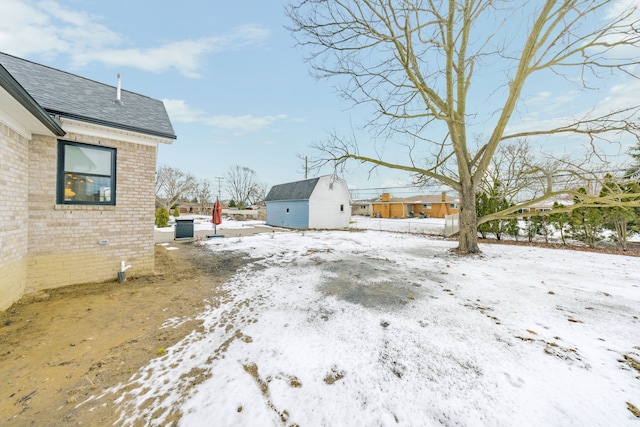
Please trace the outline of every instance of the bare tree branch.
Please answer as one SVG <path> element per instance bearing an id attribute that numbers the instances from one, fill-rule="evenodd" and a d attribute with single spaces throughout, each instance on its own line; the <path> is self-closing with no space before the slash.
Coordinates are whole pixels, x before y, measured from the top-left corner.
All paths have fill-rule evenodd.
<path id="1" fill-rule="evenodd" d="M 579 75 L 582 88 L 598 87 L 603 71 L 609 76 L 635 76 L 640 42 L 640 23 L 638 9 L 631 5 L 623 10 L 614 9 L 614 0 L 544 0 L 513 2 L 498 0 L 299 0 L 287 7 L 291 30 L 299 44 L 309 50 L 308 60 L 318 78 L 338 77 L 343 84 L 338 90 L 355 105 L 370 104 L 377 111 L 367 123 L 368 127 L 381 129 L 378 135 L 386 134 L 388 143 L 399 144 L 407 152 L 406 163 L 393 162 L 369 153 L 371 149 L 354 141 L 347 143 L 334 135 L 332 142 L 318 145 L 319 164 L 332 164 L 334 168 L 343 168 L 348 160 L 405 171 L 414 175 L 417 183 L 434 178 L 460 193 L 460 252 L 478 253 L 475 195 L 501 146 L 515 139 L 567 134 L 588 141 L 593 152 L 598 152 L 599 144 L 626 137 L 638 138 L 639 103 L 599 112 L 600 107 L 578 119 L 567 117 L 565 123 L 545 129 L 539 127 L 507 134 L 527 83 L 533 75 L 554 76 L 570 81 Z M 504 73 L 504 79 L 490 88 L 482 88 L 492 102 L 486 107 L 491 129 L 487 138 L 475 146 L 468 136 L 474 118 L 484 111 L 469 111 L 470 89 L 477 88 L 476 73 L 484 68 Z M 533 192 L 532 197 L 551 197 L 556 190 L 547 183 L 545 192 Z M 523 22 L 511 22 L 519 13 Z"/>
<path id="2" fill-rule="evenodd" d="M 186 198 L 193 193 L 196 184 L 196 180 L 193 176 L 178 169 L 166 165 L 159 168 L 156 175 L 156 203 L 169 209 L 174 206 L 177 202 Z"/>

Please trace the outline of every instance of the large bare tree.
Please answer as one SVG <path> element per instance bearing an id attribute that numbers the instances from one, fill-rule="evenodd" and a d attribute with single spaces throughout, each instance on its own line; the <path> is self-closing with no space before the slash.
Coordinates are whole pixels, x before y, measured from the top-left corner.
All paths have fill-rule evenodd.
<path id="1" fill-rule="evenodd" d="M 199 205 L 198 213 L 205 213 L 207 210 L 207 204 L 213 201 L 213 193 L 210 181 L 206 179 L 196 180 L 196 181 L 193 187 L 191 196 Z"/>
<path id="2" fill-rule="evenodd" d="M 169 209 L 179 201 L 192 195 L 196 186 L 196 180 L 191 174 L 183 172 L 179 169 L 164 165 L 159 168 L 156 173 L 156 203 Z"/>
<path id="3" fill-rule="evenodd" d="M 246 166 L 235 165 L 228 170 L 226 180 L 228 193 L 235 202 L 241 206 L 250 205 L 264 198 L 265 194 L 265 186 L 259 182 L 256 171 Z"/>
<path id="4" fill-rule="evenodd" d="M 535 0 L 529 1 L 479 0 L 299 0 L 287 7 L 293 33 L 300 45 L 310 49 L 309 59 L 317 77 L 344 77 L 341 93 L 354 103 L 373 105 L 374 113 L 368 127 L 378 124 L 379 135 L 403 146 L 406 157 L 398 161 L 373 152 L 355 139 L 332 135 L 326 143 L 319 144 L 321 162 L 331 161 L 338 168 L 349 160 L 406 171 L 415 175 L 418 181 L 434 179 L 458 191 L 460 198 L 460 230 L 458 252 L 466 254 L 479 252 L 477 227 L 479 220 L 476 215 L 475 194 L 499 147 L 507 141 L 546 137 L 582 137 L 596 154 L 600 144 L 621 140 L 625 135 L 638 136 L 638 104 L 603 110 L 596 107 L 587 112 L 567 111 L 563 119 L 527 128 L 509 126 L 518 110 L 526 83 L 546 83 L 555 79 L 574 84 L 580 90 L 598 89 L 601 79 L 636 77 L 640 26 L 637 9 L 630 1 L 597 0 Z M 557 172 L 541 171 L 548 179 L 544 194 L 536 196 L 537 200 L 559 194 L 551 179 Z M 488 129 L 487 136 L 477 143 L 471 138 L 473 127 L 481 125 Z M 567 163 L 565 173 L 578 174 L 579 170 Z M 485 103 L 478 102 L 478 96 L 487 98 Z"/>

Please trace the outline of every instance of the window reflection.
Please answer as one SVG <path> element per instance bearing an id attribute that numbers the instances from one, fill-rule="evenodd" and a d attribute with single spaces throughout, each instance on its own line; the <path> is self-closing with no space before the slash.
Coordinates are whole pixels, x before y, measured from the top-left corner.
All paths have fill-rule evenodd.
<path id="1" fill-rule="evenodd" d="M 110 187 L 111 179 L 107 177 L 99 177 L 67 173 L 64 191 L 64 197 L 65 201 L 103 202 L 111 202 L 111 189 Z"/>

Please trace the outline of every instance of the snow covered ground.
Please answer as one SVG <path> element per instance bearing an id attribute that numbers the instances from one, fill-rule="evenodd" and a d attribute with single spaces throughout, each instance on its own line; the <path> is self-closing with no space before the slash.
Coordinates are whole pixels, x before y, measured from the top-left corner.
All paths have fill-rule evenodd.
<path id="1" fill-rule="evenodd" d="M 214 302 L 200 317 L 204 324 L 115 390 L 122 394 L 117 403 L 121 416 L 116 425 L 165 425 L 172 414 L 181 413 L 180 426 L 638 426 L 640 422 L 628 408 L 628 402 L 640 408 L 640 371 L 631 368 L 632 360 L 640 360 L 640 258 L 517 246 L 481 245 L 483 256 L 458 257 L 447 251 L 457 243 L 423 236 L 373 231 L 307 231 L 258 235 L 209 241 L 211 252 L 236 251 L 257 258 L 225 285 L 230 293 L 226 301 Z M 171 319 L 165 326 L 169 328 L 186 319 Z M 92 400 L 82 405 L 100 404 Z"/>
<path id="2" fill-rule="evenodd" d="M 248 227 L 265 226 L 265 221 L 259 220 L 246 220 L 240 221 L 227 218 L 223 218 L 222 224 L 217 225 L 217 230 L 223 230 L 243 228 Z M 211 217 L 200 215 L 183 215 L 178 218 L 181 219 L 194 219 L 194 230 L 214 230 L 214 226 L 211 222 Z M 155 227 L 155 230 L 162 232 L 171 233 L 175 233 L 175 219 L 171 215 L 169 225 L 171 226 L 161 228 Z"/>
<path id="3" fill-rule="evenodd" d="M 361 229 L 383 231 L 393 231 L 407 233 L 419 233 L 437 235 L 444 235 L 445 220 L 438 218 L 423 218 L 395 219 L 375 218 L 360 216 L 353 216 L 350 227 L 356 229 Z"/>

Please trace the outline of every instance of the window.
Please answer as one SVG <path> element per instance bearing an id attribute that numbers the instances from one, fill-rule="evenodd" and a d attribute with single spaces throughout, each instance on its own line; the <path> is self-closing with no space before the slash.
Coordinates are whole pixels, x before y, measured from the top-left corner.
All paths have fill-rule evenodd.
<path id="1" fill-rule="evenodd" d="M 422 207 L 425 209 L 432 209 L 432 204 L 430 203 L 425 203 L 427 204 L 423 204 Z"/>
<path id="2" fill-rule="evenodd" d="M 96 146 L 66 141 L 59 141 L 58 151 L 57 204 L 66 204 L 115 205 L 116 163 L 116 148 Z"/>
<path id="3" fill-rule="evenodd" d="M 450 206 L 450 208 L 455 209 L 459 208 L 458 207 L 458 205 L 454 203 L 451 203 Z"/>
<path id="4" fill-rule="evenodd" d="M 340 212 L 344 212 L 344 206 L 342 203 L 340 206 Z"/>
<path id="5" fill-rule="evenodd" d="M 286 213 L 289 214 L 290 213 L 290 209 L 288 208 L 286 208 Z"/>

